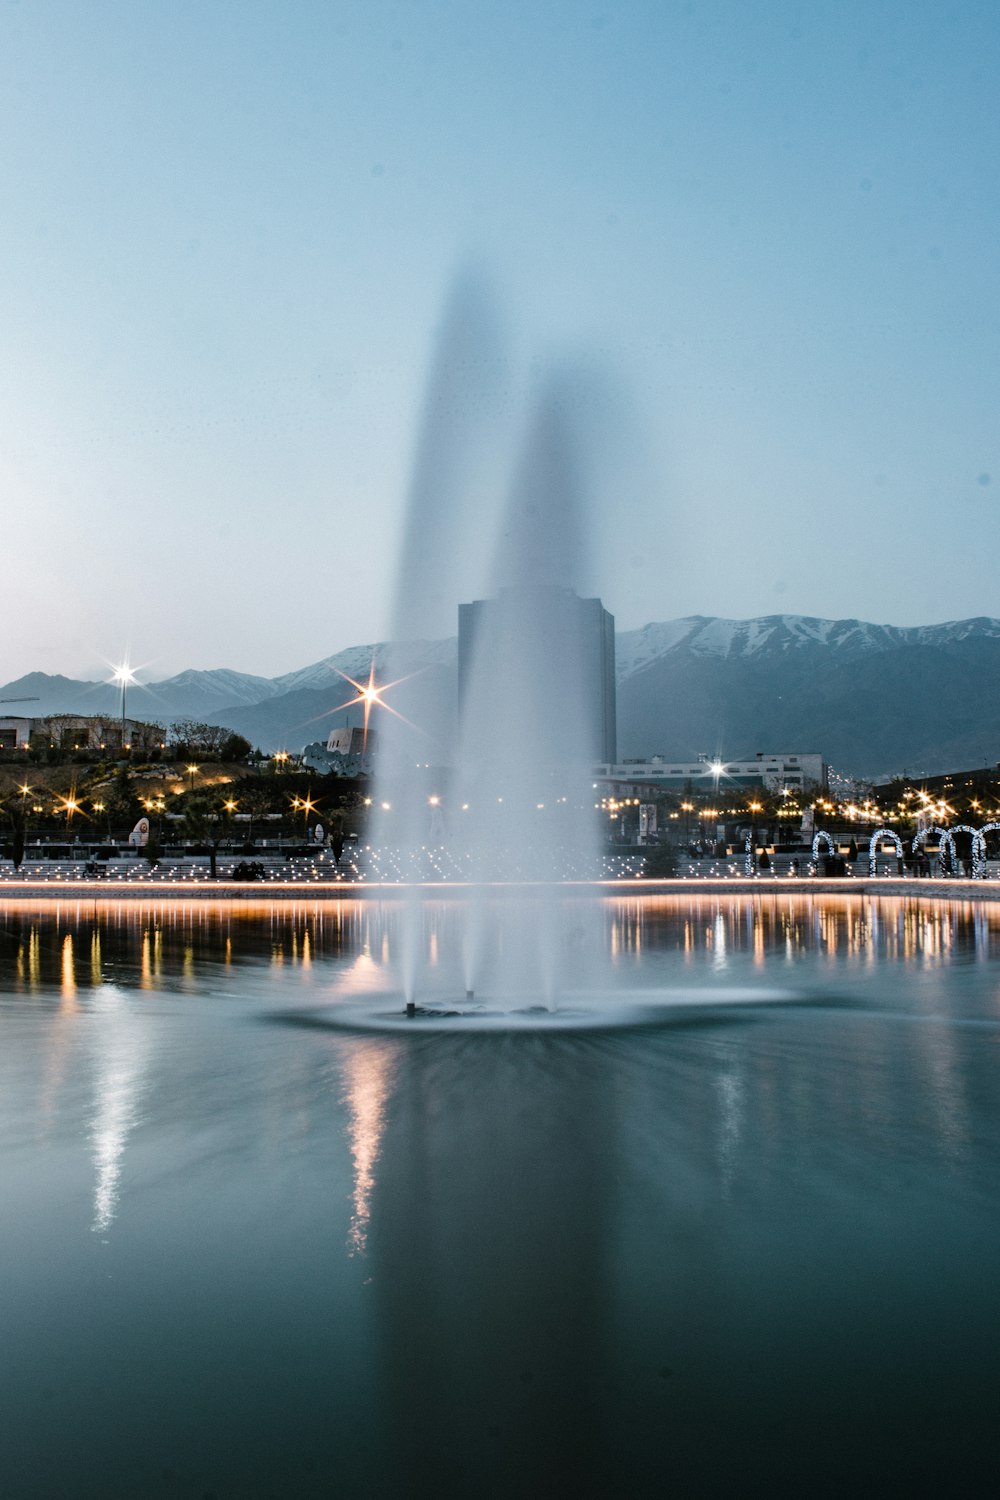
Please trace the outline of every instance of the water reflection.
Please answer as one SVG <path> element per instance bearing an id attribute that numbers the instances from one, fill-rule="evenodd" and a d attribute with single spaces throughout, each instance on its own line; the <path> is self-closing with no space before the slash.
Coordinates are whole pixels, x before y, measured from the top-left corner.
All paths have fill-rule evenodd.
<path id="1" fill-rule="evenodd" d="M 61 950 L 60 987 L 63 999 L 62 1010 L 68 1014 L 76 1008 L 75 1003 L 77 991 L 73 937 L 72 933 L 67 933 L 63 940 Z"/>
<path id="2" fill-rule="evenodd" d="M 35 1492 L 81 1494 L 77 1474 L 97 1475 L 96 1494 L 155 1494 L 169 1465 L 178 1492 L 229 1494 L 598 1495 L 770 1493 L 779 1472 L 789 1493 L 816 1494 L 818 1450 L 833 1493 L 890 1492 L 897 1468 L 906 1492 L 953 1493 L 940 1469 L 990 1457 L 1000 1365 L 1000 1307 L 995 1288 L 1000 1075 L 995 1067 L 1000 910 L 963 902 L 922 907 L 905 899 L 761 897 L 602 897 L 580 907 L 601 938 L 608 992 L 674 989 L 679 1001 L 652 1025 L 585 1031 L 351 1033 L 327 1024 L 344 995 L 383 997 L 398 908 L 378 901 L 242 907 L 162 903 L 6 907 L 0 937 L 0 1105 L 6 1181 L 0 1272 L 8 1293 L 0 1398 L 7 1413 L 0 1465 L 50 1462 Z M 460 971 L 457 903 L 432 901 L 425 907 L 427 959 L 442 977 Z M 766 985 L 794 993 L 794 1005 L 735 1005 L 736 989 L 760 995 L 760 955 Z M 191 1422 L 192 1369 L 211 1371 L 210 1416 Z"/>
<path id="3" fill-rule="evenodd" d="M 882 959 L 942 964 L 957 953 L 990 960 L 1000 956 L 1000 903 L 964 901 L 923 902 L 909 897 L 770 895 L 735 892 L 730 896 L 669 895 L 610 898 L 606 904 L 609 927 L 609 951 L 618 968 L 640 959 L 644 946 L 681 953 L 692 965 L 707 957 L 718 972 L 726 969 L 732 956 L 748 955 L 755 965 L 780 961 L 788 964 L 807 953 L 825 960 L 846 960 L 868 967 Z"/>
<path id="4" fill-rule="evenodd" d="M 397 1473 L 410 1476 L 410 1493 L 468 1494 L 485 1483 L 490 1494 L 513 1495 L 529 1475 L 533 1494 L 608 1494 L 601 1394 L 607 1380 L 608 1267 L 614 1241 L 618 1135 L 603 1052 L 576 1037 L 554 1051 L 543 1036 L 427 1038 L 401 1049 L 372 1207 L 370 1242 L 387 1402 L 393 1416 L 386 1435 Z M 559 1086 L 553 1067 L 572 1073 L 571 1095 Z"/>
<path id="5" fill-rule="evenodd" d="M 352 1213 L 348 1241 L 351 1254 L 365 1254 L 376 1168 L 380 1153 L 388 1103 L 393 1086 L 400 1048 L 398 1044 L 380 1040 L 349 1047 L 342 1064 L 345 1098 L 349 1112 L 348 1132 L 353 1168 Z"/>
<path id="6" fill-rule="evenodd" d="M 85 991 L 109 981 L 150 991 L 167 986 L 196 991 L 209 970 L 247 963 L 307 972 L 352 961 L 362 988 L 376 971 L 381 989 L 391 983 L 398 908 L 393 902 L 349 900 L 292 903 L 170 902 L 4 903 L 4 924 L 0 936 L 0 980 L 15 993 L 40 994 L 56 988 L 70 1012 Z M 881 963 L 911 963 L 924 970 L 956 960 L 990 962 L 1000 957 L 1000 904 L 965 901 L 925 903 L 908 897 L 774 895 L 687 896 L 621 896 L 577 900 L 581 913 L 561 962 L 570 983 L 605 971 L 612 986 L 629 973 L 643 973 L 652 959 L 673 956 L 692 969 L 707 963 L 719 979 L 747 965 L 750 969 L 792 967 L 805 955 L 833 970 L 845 965 L 869 972 Z M 460 982 L 462 929 L 460 900 L 426 902 L 423 965 L 430 973 Z"/>
<path id="7" fill-rule="evenodd" d="M 95 1014 L 103 1021 L 94 1039 L 95 1106 L 91 1127 L 91 1149 L 95 1175 L 92 1230 L 102 1236 L 107 1233 L 117 1213 L 127 1139 L 138 1120 L 138 1106 L 149 1056 L 149 1028 L 130 1013 L 128 996 L 109 987 L 102 987 L 95 997 Z"/>

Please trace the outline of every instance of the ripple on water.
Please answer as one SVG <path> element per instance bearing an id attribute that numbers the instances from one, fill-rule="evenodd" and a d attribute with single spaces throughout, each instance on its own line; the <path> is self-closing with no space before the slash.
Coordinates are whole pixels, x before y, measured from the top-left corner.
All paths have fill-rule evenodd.
<path id="1" fill-rule="evenodd" d="M 625 991 L 610 995 L 577 993 L 564 996 L 551 1008 L 539 1000 L 525 1002 L 523 997 L 470 999 L 444 995 L 420 1002 L 414 1015 L 407 1015 L 403 997 L 394 990 L 365 995 L 364 999 L 346 998 L 311 1009 L 271 1013 L 268 1019 L 280 1024 L 325 1030 L 425 1034 L 429 1031 L 535 1032 L 613 1030 L 661 1025 L 734 1008 L 742 1009 L 806 1003 L 806 994 L 785 989 L 731 986 Z"/>

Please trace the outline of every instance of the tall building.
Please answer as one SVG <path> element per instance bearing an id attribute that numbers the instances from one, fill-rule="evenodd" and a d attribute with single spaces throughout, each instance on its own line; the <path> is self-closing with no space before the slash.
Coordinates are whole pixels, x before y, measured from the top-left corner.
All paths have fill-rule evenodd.
<path id="1" fill-rule="evenodd" d="M 527 713 L 533 720 L 528 740 L 533 748 L 556 759 L 569 757 L 594 762 L 616 761 L 615 619 L 598 598 L 581 598 L 570 589 L 536 584 L 501 590 L 498 597 L 459 605 L 458 682 L 460 712 L 468 706 L 474 672 L 480 671 L 504 698 L 502 720 L 509 729 L 512 754 L 525 742 L 517 727 Z"/>

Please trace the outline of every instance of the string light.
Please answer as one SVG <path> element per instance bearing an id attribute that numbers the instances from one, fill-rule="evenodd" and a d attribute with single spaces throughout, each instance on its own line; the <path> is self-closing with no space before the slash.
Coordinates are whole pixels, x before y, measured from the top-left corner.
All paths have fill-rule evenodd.
<path id="1" fill-rule="evenodd" d="M 869 846 L 869 874 L 874 877 L 877 872 L 877 851 L 879 842 L 883 839 L 891 840 L 895 847 L 897 860 L 901 862 L 904 856 L 902 840 L 895 831 L 883 826 L 871 835 Z"/>

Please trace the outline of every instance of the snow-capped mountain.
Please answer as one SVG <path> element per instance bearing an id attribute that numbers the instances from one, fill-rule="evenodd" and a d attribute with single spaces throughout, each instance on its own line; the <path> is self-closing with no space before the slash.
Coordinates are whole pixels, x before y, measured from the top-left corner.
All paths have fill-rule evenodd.
<path id="1" fill-rule="evenodd" d="M 622 633 L 618 638 L 618 747 L 621 758 L 659 753 L 685 759 L 704 752 L 734 758 L 765 750 L 813 750 L 844 771 L 875 777 L 906 771 L 913 775 L 1000 761 L 1000 709 L 996 690 L 1000 683 L 1000 620 L 984 617 L 923 627 L 892 627 L 853 619 L 833 621 L 797 616 L 773 616 L 744 621 L 697 617 Z"/>
<path id="2" fill-rule="evenodd" d="M 667 622 L 649 624 L 637 630 L 619 633 L 616 640 L 617 673 L 620 681 L 673 650 L 681 649 L 692 654 L 733 658 L 784 654 L 815 646 L 831 648 L 843 660 L 907 646 L 941 646 L 975 637 L 1000 639 L 1000 620 L 984 617 L 923 627 L 901 627 L 874 624 L 854 619 L 831 620 L 793 615 L 779 615 L 746 620 L 694 616 Z"/>
<path id="3" fill-rule="evenodd" d="M 373 663 L 377 679 L 384 676 L 390 651 L 389 645 L 385 642 L 350 647 L 311 665 L 272 679 L 276 692 L 289 692 L 305 689 L 325 689 L 347 678 L 357 681 L 366 681 Z M 454 637 L 441 640 L 415 642 L 407 646 L 407 656 L 418 660 L 422 664 L 453 668 L 456 661 L 457 643 Z"/>
<path id="4" fill-rule="evenodd" d="M 204 671 L 188 670 L 170 678 L 129 686 L 126 706 L 131 717 L 157 722 L 185 718 L 206 719 L 217 711 L 231 706 L 259 703 L 281 691 L 270 679 L 223 669 Z M 109 681 L 86 681 L 35 672 L 0 687 L 0 713 L 29 717 L 63 713 L 87 715 L 99 714 L 118 715 L 121 707 L 120 689 Z"/>
<path id="5" fill-rule="evenodd" d="M 736 758 L 762 750 L 815 750 L 841 770 L 874 777 L 906 769 L 911 774 L 1000 762 L 1000 620 L 983 616 L 931 626 L 904 627 L 778 614 L 744 621 L 698 616 L 646 625 L 616 636 L 619 756 L 691 758 L 702 752 Z M 295 671 L 270 679 L 223 669 L 193 670 L 128 690 L 129 713 L 163 722 L 182 717 L 204 718 L 234 728 L 265 749 L 296 748 L 323 736 L 352 693 L 343 678 L 365 681 L 373 660 L 377 678 L 384 678 L 391 656 L 385 642 L 350 647 Z M 120 700 L 113 685 L 31 673 L 0 688 L 0 698 L 34 700 L 5 704 L 0 712 L 24 714 L 117 712 Z M 409 644 L 406 669 L 418 675 L 401 690 L 412 701 L 408 711 L 444 726 L 454 723 L 457 642 L 453 638 Z"/>

